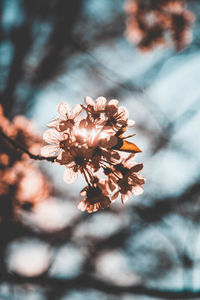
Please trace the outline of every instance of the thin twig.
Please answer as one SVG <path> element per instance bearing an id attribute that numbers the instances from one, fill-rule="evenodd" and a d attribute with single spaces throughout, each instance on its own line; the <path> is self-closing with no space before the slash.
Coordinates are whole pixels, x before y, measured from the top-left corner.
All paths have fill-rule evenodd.
<path id="1" fill-rule="evenodd" d="M 29 277 L 21 276 L 13 272 L 13 274 L 7 273 L 2 277 L 1 282 L 7 282 L 15 284 L 36 284 L 43 287 L 50 286 L 55 289 L 67 291 L 74 290 L 82 290 L 94 289 L 105 293 L 109 295 L 121 295 L 125 294 L 134 295 L 143 295 L 161 299 L 199 299 L 200 295 L 200 290 L 171 289 L 172 290 L 147 287 L 144 285 L 128 285 L 124 286 L 112 284 L 102 280 L 95 278 L 90 275 L 81 275 L 76 277 L 72 279 L 58 278 L 48 278 L 45 276 Z"/>
<path id="2" fill-rule="evenodd" d="M 37 160 L 44 160 L 52 162 L 55 162 L 56 157 L 46 157 L 38 155 L 35 155 L 33 154 L 23 147 L 19 145 L 12 139 L 5 134 L 1 128 L 0 129 L 0 135 L 14 148 L 18 151 L 25 153 L 32 159 Z"/>

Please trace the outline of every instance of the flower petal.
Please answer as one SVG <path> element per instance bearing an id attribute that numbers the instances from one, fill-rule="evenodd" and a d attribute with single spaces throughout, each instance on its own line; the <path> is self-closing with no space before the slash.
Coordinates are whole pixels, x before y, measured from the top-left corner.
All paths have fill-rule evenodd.
<path id="1" fill-rule="evenodd" d="M 129 199 L 129 195 L 127 194 L 122 194 L 121 196 L 121 200 L 123 204 L 127 202 Z"/>
<path id="2" fill-rule="evenodd" d="M 91 97 L 87 96 L 86 96 L 84 100 L 85 100 L 86 105 L 89 105 L 94 106 L 95 104 L 95 103 Z"/>
<path id="3" fill-rule="evenodd" d="M 64 173 L 64 177 L 63 177 L 65 182 L 69 184 L 73 183 L 77 178 L 78 176 L 78 172 L 74 172 L 72 168 L 66 168 L 66 169 Z"/>
<path id="4" fill-rule="evenodd" d="M 50 127 L 56 128 L 60 123 L 61 121 L 61 119 L 57 118 L 59 119 L 56 119 L 48 123 L 47 126 Z"/>
<path id="5" fill-rule="evenodd" d="M 135 125 L 135 121 L 130 119 L 128 119 L 127 122 L 127 126 L 129 127 L 133 127 Z"/>
<path id="6" fill-rule="evenodd" d="M 107 103 L 107 101 L 105 97 L 100 97 L 96 99 L 96 102 L 94 107 L 96 111 L 97 109 L 97 111 L 100 110 L 104 110 Z"/>
<path id="7" fill-rule="evenodd" d="M 80 193 L 81 196 L 86 196 L 88 187 L 87 186 L 83 188 Z"/>
<path id="8" fill-rule="evenodd" d="M 66 164 L 66 165 L 71 163 L 73 162 L 73 158 L 71 154 L 69 153 L 71 152 L 62 151 L 64 152 L 61 152 L 57 158 L 57 162 L 61 164 Z"/>
<path id="9" fill-rule="evenodd" d="M 125 167 L 129 167 L 136 163 L 134 159 L 135 155 L 135 153 L 130 153 L 132 154 L 128 155 L 128 157 L 124 158 L 124 165 Z M 124 155 L 126 155 L 125 153 Z M 121 156 L 122 158 L 122 155 Z"/>
<path id="10" fill-rule="evenodd" d="M 60 139 L 60 135 L 56 130 L 52 129 L 49 129 L 45 131 L 43 135 L 43 138 L 45 142 L 51 144 L 51 143 L 53 144 L 57 144 L 58 146 Z"/>
<path id="11" fill-rule="evenodd" d="M 96 210 L 93 204 L 91 204 L 87 203 L 87 208 L 86 208 L 89 214 L 90 213 L 97 211 L 97 207 Z"/>
<path id="12" fill-rule="evenodd" d="M 45 145 L 47 146 L 43 146 L 40 151 L 40 154 L 45 157 L 50 157 L 55 156 L 58 151 L 59 151 L 59 147 L 56 145 Z"/>
<path id="13" fill-rule="evenodd" d="M 108 184 L 111 191 L 112 193 L 116 188 L 116 186 L 113 182 L 109 181 Z"/>
<path id="14" fill-rule="evenodd" d="M 114 193 L 111 199 L 112 201 L 116 200 L 119 195 L 119 191 L 118 191 Z"/>
<path id="15" fill-rule="evenodd" d="M 135 186 L 133 186 L 131 192 L 135 195 L 139 195 L 143 193 L 143 188 L 139 185 Z"/>
<path id="16" fill-rule="evenodd" d="M 87 209 L 87 205 L 85 201 L 85 199 L 82 200 L 78 203 L 77 208 L 82 211 L 85 211 Z"/>
<path id="17" fill-rule="evenodd" d="M 124 106 L 120 106 L 118 110 L 118 114 L 122 115 L 121 116 L 121 118 L 126 119 L 128 119 L 129 114 L 127 110 Z"/>
<path id="18" fill-rule="evenodd" d="M 119 101 L 115 100 L 111 100 L 108 104 L 107 106 L 106 104 L 105 113 L 108 118 L 110 118 L 112 116 L 116 115 L 118 111 L 118 106 L 117 102 Z"/>
<path id="19" fill-rule="evenodd" d="M 138 178 L 143 181 L 143 185 L 145 183 L 146 179 L 143 175 L 139 174 L 137 174 L 137 178 Z"/>
<path id="20" fill-rule="evenodd" d="M 136 164 L 136 165 L 132 167 L 130 171 L 133 172 L 137 173 L 138 172 L 143 169 L 143 164 Z"/>
<path id="21" fill-rule="evenodd" d="M 69 116 L 70 112 L 70 106 L 66 103 L 63 102 L 59 104 L 57 109 L 59 114 L 63 117 L 65 118 Z"/>
<path id="22" fill-rule="evenodd" d="M 75 118 L 81 113 L 82 109 L 81 105 L 80 104 L 76 104 L 78 105 L 75 105 L 72 111 L 73 117 Z"/>
<path id="23" fill-rule="evenodd" d="M 119 101 L 115 99 L 113 99 L 109 101 L 108 105 L 110 105 L 118 107 L 118 105 Z"/>

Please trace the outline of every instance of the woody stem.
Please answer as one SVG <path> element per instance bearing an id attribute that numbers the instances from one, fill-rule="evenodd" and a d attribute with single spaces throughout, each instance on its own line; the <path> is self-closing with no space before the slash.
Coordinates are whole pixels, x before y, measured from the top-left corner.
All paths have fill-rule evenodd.
<path id="1" fill-rule="evenodd" d="M 82 172 L 87 183 L 90 188 L 90 184 L 86 175 L 86 173 L 84 169 L 83 168 Z"/>
<path id="2" fill-rule="evenodd" d="M 44 157 L 39 155 L 35 155 L 30 152 L 22 146 L 18 145 L 14 140 L 9 137 L 3 132 L 2 128 L 0 128 L 0 133 L 1 137 L 5 140 L 15 149 L 20 152 L 25 153 L 32 159 L 37 160 L 44 160 L 52 162 L 55 162 L 56 157 Z"/>

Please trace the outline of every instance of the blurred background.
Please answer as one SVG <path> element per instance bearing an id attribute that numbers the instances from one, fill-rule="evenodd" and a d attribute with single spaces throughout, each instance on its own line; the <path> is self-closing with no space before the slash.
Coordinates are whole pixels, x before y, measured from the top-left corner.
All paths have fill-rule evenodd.
<path id="1" fill-rule="evenodd" d="M 200 144 L 199 130 L 200 126 L 200 38 L 200 4 L 198 0 L 178 1 L 169 1 L 175 12 L 179 4 L 195 15 L 195 21 L 185 29 L 186 35 L 193 34 L 193 41 L 180 49 L 174 46 L 169 33 L 161 31 L 165 38 L 164 43 L 150 34 L 151 43 L 146 42 L 145 47 L 140 47 L 138 41 L 141 37 L 133 25 L 133 39 L 127 38 L 128 15 L 124 0 L 42 0 L 1 0 L 0 57 L 0 99 L 4 112 L 0 117 L 0 127 L 4 132 L 33 153 L 39 153 L 42 133 L 46 130 L 46 123 L 57 117 L 56 107 L 61 102 L 68 102 L 71 106 L 83 102 L 86 95 L 96 98 L 103 95 L 109 99 L 118 99 L 128 110 L 136 125 L 131 131 L 136 134 L 133 141 L 144 151 L 136 156 L 136 161 L 144 163 L 143 174 L 147 179 L 142 196 L 133 197 L 123 206 L 119 199 L 108 209 L 91 214 L 80 212 L 76 206 L 80 199 L 79 191 L 85 186 L 83 179 L 79 179 L 71 186 L 63 182 L 64 167 L 48 162 L 35 162 L 18 153 L 0 135 L 0 181 L 0 300 L 41 300 L 46 299 L 75 300 L 188 299 L 200 299 Z M 145 14 L 151 19 L 152 9 L 157 9 L 162 16 L 162 7 L 155 8 L 150 5 Z M 175 22 L 178 29 L 183 31 L 181 25 Z M 136 18 L 138 10 L 133 8 Z"/>

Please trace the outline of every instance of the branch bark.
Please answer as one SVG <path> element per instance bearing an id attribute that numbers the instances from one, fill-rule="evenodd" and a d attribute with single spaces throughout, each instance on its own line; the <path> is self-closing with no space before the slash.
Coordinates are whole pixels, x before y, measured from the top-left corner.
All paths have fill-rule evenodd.
<path id="1" fill-rule="evenodd" d="M 31 159 L 38 160 L 44 160 L 52 162 L 55 162 L 56 157 L 46 157 L 38 155 L 35 155 L 33 154 L 23 147 L 19 145 L 12 139 L 5 134 L 1 128 L 0 129 L 0 133 L 1 137 L 5 140 L 15 149 L 17 150 L 15 151 L 21 151 L 19 152 L 26 153 Z"/>
<path id="2" fill-rule="evenodd" d="M 75 289 L 77 290 L 94 289 L 105 293 L 114 295 L 125 294 L 141 295 L 150 296 L 155 298 L 170 299 L 195 299 L 200 298 L 200 290 L 195 291 L 189 290 L 173 290 L 150 288 L 146 287 L 142 285 L 128 286 L 120 286 L 112 284 L 96 279 L 89 275 L 84 274 L 73 279 L 49 278 L 45 276 L 33 277 L 22 277 L 16 274 L 7 274 L 6 277 L 0 279 L 1 282 L 7 282 L 17 284 L 25 284 L 30 283 L 39 285 L 43 287 L 49 287 L 57 289 L 58 288 L 67 291 Z"/>

